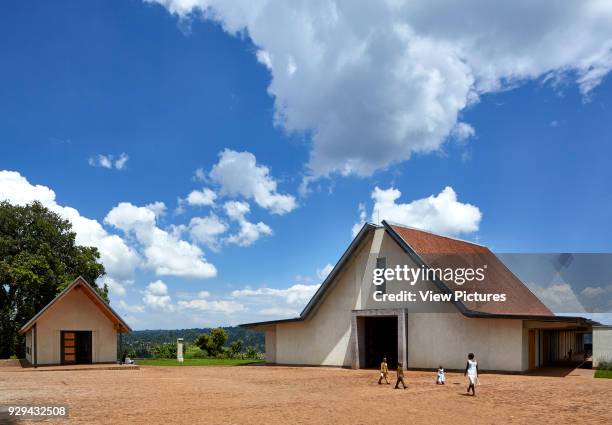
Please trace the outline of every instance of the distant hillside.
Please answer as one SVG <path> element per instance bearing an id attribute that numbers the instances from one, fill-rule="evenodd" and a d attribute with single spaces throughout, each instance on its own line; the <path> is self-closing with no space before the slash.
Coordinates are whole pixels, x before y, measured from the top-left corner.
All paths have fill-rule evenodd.
<path id="1" fill-rule="evenodd" d="M 129 334 L 125 334 L 122 336 L 124 348 L 129 351 L 133 350 L 137 357 L 142 358 L 151 357 L 151 347 L 162 343 L 175 342 L 177 338 L 184 338 L 186 344 L 191 344 L 195 338 L 201 334 L 210 332 L 212 328 L 194 328 L 190 329 L 168 330 L 148 330 L 134 331 Z M 243 328 L 235 327 L 224 327 L 228 335 L 227 345 L 236 340 L 242 339 L 245 347 L 253 346 L 259 351 L 264 351 L 264 333 Z"/>

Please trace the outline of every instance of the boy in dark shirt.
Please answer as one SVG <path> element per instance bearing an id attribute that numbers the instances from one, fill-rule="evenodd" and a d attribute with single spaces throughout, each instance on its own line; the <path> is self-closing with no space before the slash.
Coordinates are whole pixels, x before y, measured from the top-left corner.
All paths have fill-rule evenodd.
<path id="1" fill-rule="evenodd" d="M 399 383 L 401 382 L 403 389 L 406 389 L 406 386 L 404 382 L 404 374 L 402 364 L 401 362 L 398 362 L 397 367 L 397 380 L 395 385 L 395 389 L 399 389 Z"/>

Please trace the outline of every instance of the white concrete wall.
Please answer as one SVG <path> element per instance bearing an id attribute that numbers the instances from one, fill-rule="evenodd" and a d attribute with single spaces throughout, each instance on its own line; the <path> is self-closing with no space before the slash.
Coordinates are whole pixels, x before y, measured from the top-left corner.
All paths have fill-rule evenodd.
<path id="1" fill-rule="evenodd" d="M 467 318 L 459 313 L 413 313 L 408 315 L 408 367 L 415 368 L 436 368 L 440 365 L 449 369 L 464 369 L 468 353 L 473 352 L 476 356 L 480 369 L 487 370 L 519 371 L 524 370 L 522 364 L 522 343 L 523 337 L 522 320 L 502 319 Z"/>
<path id="2" fill-rule="evenodd" d="M 522 332 L 521 353 L 521 366 L 520 371 L 527 371 L 529 368 L 529 330 L 523 326 Z M 520 321 L 522 325 L 523 321 Z M 537 334 L 536 336 L 536 342 L 537 340 Z M 537 347 L 537 342 L 536 345 Z"/>
<path id="3" fill-rule="evenodd" d="M 92 331 L 92 362 L 115 362 L 117 358 L 117 334 L 112 322 L 88 297 L 81 289 L 74 289 L 48 309 L 38 320 L 36 326 L 37 339 L 36 337 L 37 364 L 41 365 L 48 364 L 60 364 L 61 349 L 60 345 L 61 331 Z"/>
<path id="4" fill-rule="evenodd" d="M 526 369 L 525 365 L 523 325 L 521 320 L 494 319 L 470 319 L 460 314 L 452 304 L 434 303 L 422 303 L 374 302 L 371 295 L 378 287 L 372 284 L 371 268 L 376 257 L 387 257 L 387 267 L 408 264 L 413 265 L 409 257 L 383 229 L 377 229 L 385 234 L 381 242 L 376 244 L 377 238 L 368 237 L 347 265 L 317 309 L 306 321 L 276 324 L 275 352 L 268 348 L 273 334 L 266 332 L 266 352 L 270 359 L 274 356 L 278 364 L 289 364 L 351 366 L 353 353 L 350 341 L 352 309 L 408 309 L 408 368 L 436 368 L 441 364 L 448 369 L 459 369 L 464 368 L 468 352 L 474 352 L 482 369 L 494 370 L 521 371 Z M 439 290 L 432 282 L 420 282 L 411 288 L 407 287 L 405 282 L 387 282 L 387 294 L 404 290 Z"/>
<path id="5" fill-rule="evenodd" d="M 265 350 L 266 362 L 271 363 L 276 363 L 276 325 L 273 325 L 265 329 Z"/>
<path id="6" fill-rule="evenodd" d="M 600 360 L 612 361 L 612 327 L 593 327 L 593 367 L 597 367 Z"/>
<path id="7" fill-rule="evenodd" d="M 456 313 L 458 309 L 451 303 L 445 303 L 439 302 L 433 303 L 421 301 L 417 296 L 417 301 L 411 302 L 377 301 L 374 298 L 375 291 L 381 290 L 381 287 L 373 284 L 373 279 L 372 270 L 368 270 L 368 274 L 365 278 L 369 285 L 362 291 L 367 295 L 362 300 L 360 309 L 392 309 L 403 308 L 408 309 L 410 313 L 417 312 L 437 312 Z M 417 265 L 389 235 L 385 233 L 379 252 L 377 256 L 386 258 L 387 268 L 394 268 L 398 265 L 402 267 L 406 265 L 412 268 L 418 268 Z M 433 282 L 425 280 L 419 280 L 416 284 L 412 285 L 404 281 L 394 280 L 386 281 L 386 294 L 398 294 L 402 291 L 410 291 L 417 294 L 420 291 L 433 291 L 435 294 L 441 292 Z"/>
<path id="8" fill-rule="evenodd" d="M 351 366 L 351 354 L 350 339 L 352 310 L 358 308 L 357 304 L 363 271 L 368 255 L 371 238 L 368 239 L 336 279 L 333 286 L 309 320 L 304 321 L 276 324 L 276 363 L 283 364 Z"/>
<path id="9" fill-rule="evenodd" d="M 32 346 L 32 332 L 34 332 L 30 329 L 26 334 L 25 336 L 26 354 L 26 360 L 31 363 L 32 363 L 32 353 L 33 355 Z"/>

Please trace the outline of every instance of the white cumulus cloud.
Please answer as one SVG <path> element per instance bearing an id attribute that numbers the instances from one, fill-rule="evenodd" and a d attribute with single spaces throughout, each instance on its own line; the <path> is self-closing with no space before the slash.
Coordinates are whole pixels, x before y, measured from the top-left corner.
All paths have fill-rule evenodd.
<path id="1" fill-rule="evenodd" d="M 586 98 L 612 69 L 612 3 L 599 0 L 568 1 L 542 0 L 537 2 L 522 0 L 492 4 L 489 0 L 417 2 L 413 1 L 359 2 L 348 0 L 301 1 L 261 0 L 224 1 L 220 0 L 144 0 L 158 3 L 183 20 L 203 18 L 218 22 L 228 34 L 249 37 L 257 47 L 256 58 L 272 73 L 268 92 L 275 102 L 275 122 L 289 132 L 305 132 L 313 136 L 308 168 L 312 178 L 333 173 L 368 175 L 391 164 L 406 160 L 414 153 L 438 150 L 457 125 L 461 112 L 485 94 L 511 88 L 531 80 L 553 81 L 561 79 L 574 80 Z"/>
<path id="2" fill-rule="evenodd" d="M 121 153 L 118 157 L 108 154 L 100 154 L 90 157 L 88 161 L 89 165 L 95 167 L 102 167 L 102 168 L 122 170 L 126 168 L 127 161 L 129 160 L 129 156 L 125 153 Z"/>
<path id="3" fill-rule="evenodd" d="M 156 223 L 156 213 L 149 208 L 136 206 L 130 203 L 122 202 L 112 209 L 104 219 L 105 223 L 113 226 L 129 234 L 134 235 L 141 245 L 147 266 L 160 276 L 175 276 L 204 279 L 216 276 L 216 268 L 206 260 L 202 251 L 198 246 L 180 239 L 176 233 L 171 233 L 158 227 Z"/>
<path id="4" fill-rule="evenodd" d="M 123 300 L 119 300 L 118 304 L 121 309 L 127 312 L 132 313 L 141 313 L 145 310 L 144 306 L 140 305 L 133 305 L 129 304 Z"/>
<path id="5" fill-rule="evenodd" d="M 179 301 L 178 306 L 183 309 L 201 311 L 216 313 L 231 314 L 244 311 L 245 307 L 241 304 L 232 300 L 211 300 L 207 299 L 210 294 L 199 294 L 198 298 L 186 301 Z"/>
<path id="6" fill-rule="evenodd" d="M 569 284 L 562 282 L 554 283 L 547 285 L 540 285 L 536 283 L 530 282 L 526 284 L 529 288 L 550 310 L 556 313 L 582 313 L 586 311 L 573 289 Z"/>
<path id="7" fill-rule="evenodd" d="M 196 190 L 190 192 L 186 199 L 187 203 L 191 205 L 195 205 L 208 206 L 213 205 L 216 198 L 216 193 L 212 190 L 208 188 L 205 188 L 200 191 Z"/>
<path id="8" fill-rule="evenodd" d="M 147 306 L 155 310 L 170 312 L 174 311 L 175 307 L 172 303 L 172 299 L 168 293 L 168 287 L 162 280 L 158 280 L 148 284 L 143 293 L 143 303 Z"/>
<path id="9" fill-rule="evenodd" d="M 110 292 L 118 296 L 125 296 L 126 294 L 125 282 L 118 281 L 107 275 L 102 277 L 101 277 L 97 283 L 101 285 L 107 285 Z"/>
<path id="10" fill-rule="evenodd" d="M 158 201 L 145 205 L 145 207 L 153 212 L 157 218 L 158 218 L 165 215 L 166 213 L 167 208 L 164 202 Z"/>
<path id="11" fill-rule="evenodd" d="M 449 235 L 455 235 L 463 233 L 471 233 L 478 230 L 482 214 L 476 206 L 458 201 L 454 188 L 446 186 L 439 194 L 430 196 L 426 198 L 414 200 L 408 203 L 397 203 L 402 193 L 397 189 L 392 187 L 388 189 L 381 189 L 376 186 L 371 195 L 374 202 L 371 218 L 372 222 L 378 222 L 385 220 L 402 224 L 421 229 Z M 353 226 L 353 234 L 357 227 Z"/>
<path id="12" fill-rule="evenodd" d="M 205 245 L 215 251 L 219 250 L 221 242 L 219 237 L 229 229 L 229 226 L 216 215 L 212 213 L 204 217 L 194 217 L 190 220 L 189 227 L 189 233 L 192 240 Z"/>
<path id="13" fill-rule="evenodd" d="M 334 267 L 333 265 L 328 263 L 323 268 L 319 269 L 317 269 L 317 276 L 320 280 L 324 280 L 330 274 Z"/>
<path id="14" fill-rule="evenodd" d="M 287 288 L 279 288 L 263 287 L 255 288 L 247 287 L 232 291 L 230 295 L 237 302 L 244 306 L 250 312 L 271 318 L 288 317 L 296 317 L 320 286 L 319 284 L 313 285 L 312 284 L 295 284 Z"/>
<path id="15" fill-rule="evenodd" d="M 108 233 L 98 221 L 83 216 L 75 208 L 59 205 L 56 201 L 55 192 L 46 186 L 32 184 L 18 172 L 2 170 L 0 174 L 0 201 L 5 200 L 16 205 L 24 205 L 37 201 L 71 223 L 76 234 L 76 244 L 97 247 L 108 277 L 116 285 L 108 284 L 115 293 L 121 294 L 122 290 L 121 281 L 131 278 L 136 268 L 142 262 L 136 251 L 128 245 L 124 239 L 117 235 Z"/>
<path id="16" fill-rule="evenodd" d="M 239 223 L 239 228 L 238 232 L 231 235 L 226 238 L 226 242 L 244 247 L 252 245 L 256 241 L 263 236 L 268 236 L 273 234 L 272 229 L 266 224 L 262 222 L 254 223 L 247 220 L 245 216 L 249 213 L 250 207 L 247 202 L 237 201 L 229 201 L 224 204 L 225 211 L 229 218 Z"/>
<path id="17" fill-rule="evenodd" d="M 353 225 L 352 229 L 351 230 L 353 239 L 356 236 L 366 223 L 367 215 L 366 208 L 365 204 L 361 203 L 359 203 L 358 207 L 359 217 L 359 221 Z"/>
<path id="18" fill-rule="evenodd" d="M 180 204 L 187 204 L 191 206 L 213 206 L 218 195 L 211 189 L 207 188 L 203 188 L 202 190 L 194 190 L 190 192 L 186 198 L 178 200 Z"/>
<path id="19" fill-rule="evenodd" d="M 469 124 L 462 122 L 458 122 L 455 126 L 451 132 L 452 137 L 459 142 L 463 142 L 475 135 L 475 129 Z"/>
<path id="20" fill-rule="evenodd" d="M 314 285 L 296 284 L 288 288 L 282 289 L 263 287 L 255 289 L 247 288 L 232 291 L 231 296 L 238 298 L 247 298 L 251 297 L 258 298 L 279 298 L 288 304 L 305 304 L 314 294 L 319 287 L 319 284 Z"/>
<path id="21" fill-rule="evenodd" d="M 232 196 L 240 195 L 247 199 L 252 199 L 261 207 L 266 209 L 275 214 L 285 214 L 296 208 L 297 204 L 295 199 L 292 195 L 282 194 L 277 191 L 277 181 L 270 175 L 270 171 L 267 166 L 257 164 L 255 156 L 249 152 L 239 152 L 226 149 L 219 154 L 219 160 L 213 167 L 210 173 L 211 180 L 219 185 L 222 194 Z"/>

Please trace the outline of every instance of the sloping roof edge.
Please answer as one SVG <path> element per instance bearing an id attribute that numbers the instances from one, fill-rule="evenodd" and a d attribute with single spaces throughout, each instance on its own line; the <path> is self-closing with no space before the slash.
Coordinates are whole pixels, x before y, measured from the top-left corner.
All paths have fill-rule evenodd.
<path id="1" fill-rule="evenodd" d="M 79 276 L 33 317 L 25 324 L 22 327 L 19 331 L 20 335 L 26 333 L 43 315 L 49 308 L 61 299 L 75 287 L 79 284 L 82 284 L 93 296 L 97 298 L 108 312 L 117 319 L 120 323 L 128 332 L 132 331 L 131 327 L 125 322 L 117 312 L 103 299 L 100 296 L 90 284 L 81 276 Z"/>
<path id="2" fill-rule="evenodd" d="M 386 230 L 392 238 L 416 264 L 418 266 L 428 266 L 424 261 L 416 252 L 393 228 L 389 223 L 383 220 L 382 223 Z M 468 316 L 471 312 L 465 305 L 460 302 L 456 301 L 452 297 L 452 304 L 464 315 Z M 442 282 L 434 278 L 433 282 L 443 294 L 452 294 L 452 291 Z"/>
<path id="3" fill-rule="evenodd" d="M 386 231 L 392 238 L 417 265 L 422 265 L 427 266 L 423 260 L 397 232 L 391 227 L 393 226 L 383 219 L 381 226 L 370 223 L 366 223 L 351 243 L 338 262 L 298 317 L 276 320 L 239 324 L 240 327 L 250 328 L 263 326 L 302 321 L 308 318 L 317 305 L 322 299 L 331 286 L 333 281 L 350 257 L 370 231 L 377 228 L 384 227 Z M 598 323 L 580 316 L 563 316 L 523 315 L 492 313 L 488 313 L 470 310 L 465 305 L 455 300 L 451 301 L 463 316 L 471 318 L 489 318 L 529 320 L 560 322 L 576 321 L 576 322 L 590 325 Z M 442 282 L 434 280 L 434 284 L 444 293 L 448 293 L 453 292 Z"/>
<path id="4" fill-rule="evenodd" d="M 452 302 L 464 316 L 472 318 L 502 318 L 560 322 L 574 321 L 591 325 L 599 323 L 580 316 L 534 315 L 517 314 L 489 313 L 472 310 L 468 309 L 462 302 L 452 300 Z M 428 266 L 417 252 L 393 229 L 393 225 L 384 220 L 381 222 L 390 235 L 413 260 L 419 266 Z M 451 289 L 446 286 L 443 282 L 436 279 L 432 282 L 444 293 L 452 293 Z M 486 246 L 459 239 L 437 234 L 430 232 L 426 232 L 438 236 L 440 236 L 480 246 L 486 248 Z M 505 268 L 511 273 L 513 272 L 506 267 L 502 262 Z"/>
<path id="5" fill-rule="evenodd" d="M 382 227 L 371 223 L 365 223 L 341 257 L 332 270 L 325 279 L 298 317 L 292 318 L 268 321 L 240 324 L 239 327 L 252 327 L 299 321 L 306 319 L 311 313 L 330 288 L 335 278 L 340 272 L 345 264 L 370 231 Z"/>

